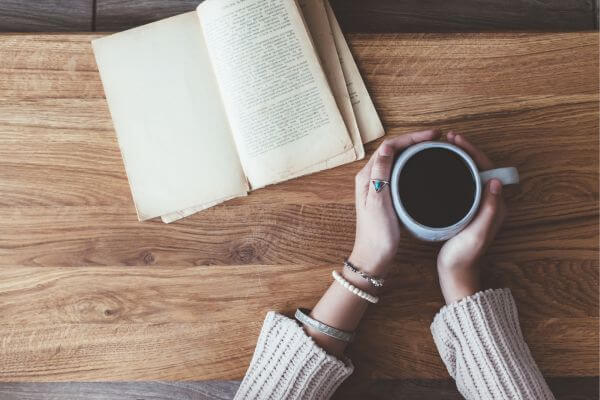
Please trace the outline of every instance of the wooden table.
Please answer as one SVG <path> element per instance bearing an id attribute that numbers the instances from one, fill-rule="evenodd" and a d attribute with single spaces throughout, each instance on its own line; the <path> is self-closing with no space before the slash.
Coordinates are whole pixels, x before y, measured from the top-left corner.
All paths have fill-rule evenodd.
<path id="1" fill-rule="evenodd" d="M 228 398 L 250 361 L 265 311 L 276 310 L 289 314 L 298 306 L 312 306 L 330 282 L 330 272 L 351 250 L 354 228 L 353 177 L 364 161 L 267 188 L 170 225 L 137 221 L 115 136 L 90 46 L 91 34 L 22 35 L 0 35 L 0 382 L 0 399 L 42 398 L 50 392 L 82 398 L 130 399 L 153 395 L 162 398 Z M 500 165 L 517 165 L 523 178 L 520 187 L 506 192 L 510 216 L 484 262 L 483 277 L 489 287 L 510 287 L 518 303 L 523 330 L 535 358 L 559 398 L 598 398 L 598 33 L 572 33 L 403 34 L 355 34 L 348 37 L 389 135 L 431 127 L 462 131 Z M 442 304 L 434 266 L 436 247 L 404 237 L 397 259 L 397 266 L 381 304 L 370 309 L 349 354 L 358 368 L 336 398 L 459 398 L 429 336 L 429 323 Z M 131 381 L 200 381 L 218 380 L 212 383 L 136 383 Z M 66 382 L 52 385 L 30 385 L 22 382 Z M 65 384 L 85 381 L 122 383 Z"/>
<path id="2" fill-rule="evenodd" d="M 392 32 L 505 31 L 570 31 L 598 29 L 598 6 L 595 0 L 462 0 L 458 1 L 386 0 L 330 0 L 345 32 Z M 202 0 L 29 0 L 0 0 L 0 32 L 119 31 L 189 11 L 194 10 Z"/>

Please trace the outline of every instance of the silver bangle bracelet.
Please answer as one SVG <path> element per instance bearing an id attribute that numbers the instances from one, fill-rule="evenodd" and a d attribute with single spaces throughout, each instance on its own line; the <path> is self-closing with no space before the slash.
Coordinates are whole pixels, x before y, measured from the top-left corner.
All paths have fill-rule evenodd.
<path id="1" fill-rule="evenodd" d="M 382 278 L 376 278 L 369 275 L 360 270 L 360 269 L 351 263 L 347 260 L 345 260 L 344 263 L 344 268 L 348 269 L 350 271 L 359 275 L 366 280 L 372 285 L 376 287 L 382 287 L 384 283 L 384 279 Z"/>
<path id="2" fill-rule="evenodd" d="M 344 342 L 351 342 L 354 338 L 354 333 L 340 330 L 325 324 L 310 317 L 309 315 L 311 311 L 307 309 L 301 308 L 296 309 L 295 318 L 303 324 L 312 328 L 326 335 Z"/>

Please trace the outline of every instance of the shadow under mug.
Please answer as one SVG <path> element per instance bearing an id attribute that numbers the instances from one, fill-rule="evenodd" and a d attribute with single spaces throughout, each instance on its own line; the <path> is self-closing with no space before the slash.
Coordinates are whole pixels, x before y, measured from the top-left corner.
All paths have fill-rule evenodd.
<path id="1" fill-rule="evenodd" d="M 390 186 L 393 203 L 398 218 L 410 233 L 421 240 L 430 241 L 441 241 L 446 240 L 456 235 L 469 224 L 476 214 L 481 202 L 483 188 L 490 179 L 497 179 L 504 185 L 519 183 L 519 175 L 517 169 L 513 167 L 499 168 L 486 171 L 480 171 L 471 157 L 462 149 L 452 144 L 443 142 L 423 142 L 407 148 L 397 158 L 392 170 Z M 400 198 L 398 184 L 401 171 L 411 157 L 425 149 L 440 148 L 452 151 L 462 158 L 471 172 L 475 182 L 475 194 L 473 204 L 465 216 L 458 222 L 450 226 L 438 228 L 426 226 L 413 219 L 405 209 Z"/>

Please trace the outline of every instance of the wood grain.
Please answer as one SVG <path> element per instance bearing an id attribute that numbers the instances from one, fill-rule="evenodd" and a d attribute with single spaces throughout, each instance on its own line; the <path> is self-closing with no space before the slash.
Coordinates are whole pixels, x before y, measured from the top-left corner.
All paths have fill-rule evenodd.
<path id="1" fill-rule="evenodd" d="M 214 266 L 194 267 L 91 267 L 69 268 L 27 267 L 0 269 L 0 311 L 3 323 L 19 324 L 86 323 L 113 323 L 242 322 L 249 323 L 262 319 L 267 311 L 274 309 L 292 313 L 298 304 L 313 305 L 330 282 L 330 272 L 337 264 L 307 265 L 285 265 Z M 521 308 L 521 317 L 531 319 L 596 317 L 598 274 L 597 260 L 568 263 L 546 260 L 517 264 L 503 262 L 486 265 L 484 271 L 490 287 L 510 287 Z M 434 261 L 410 264 L 399 259 L 384 293 L 387 302 L 369 312 L 369 318 L 385 325 L 387 316 L 391 315 L 403 319 L 430 320 L 443 304 L 438 287 Z M 231 286 L 234 281 L 236 290 L 223 290 Z M 282 287 L 294 287 L 294 290 L 277 290 Z"/>
<path id="2" fill-rule="evenodd" d="M 72 31 L 92 31 L 94 0 L 37 0 L 33 1 L 29 0 L 0 0 L 0 32 L 49 32 Z"/>
<path id="3" fill-rule="evenodd" d="M 532 208 L 558 202 L 589 201 L 597 195 L 595 168 L 597 161 L 589 132 L 597 130 L 596 106 L 598 85 L 596 49 L 598 37 L 592 33 L 543 35 L 496 34 L 483 37 L 472 34 L 448 37 L 433 35 L 352 36 L 353 47 L 389 134 L 396 134 L 431 126 L 461 130 L 499 162 L 518 166 L 525 177 L 517 205 Z M 0 41 L 0 51 L 7 56 L 0 60 L 0 89 L 3 96 L 0 102 L 0 125 L 6 134 L 0 137 L 0 171 L 3 196 L 0 205 L 55 206 L 127 205 L 130 213 L 131 200 L 111 122 L 89 45 L 90 35 L 68 37 L 38 36 L 24 40 L 19 36 L 5 36 Z M 300 202 L 352 202 L 352 177 L 363 163 L 354 164 L 278 185 L 229 204 Z M 44 140 L 52 159 L 30 157 L 31 148 L 40 140 Z M 538 145 L 541 134 L 548 138 L 542 147 Z M 570 65 L 579 65 L 579 71 L 570 74 Z"/>
<path id="4" fill-rule="evenodd" d="M 4 234 L 0 239 L 0 266 L 25 265 L 29 266 L 136 265 L 206 265 L 304 263 L 336 263 L 349 253 L 353 244 L 354 216 L 353 204 L 297 205 L 225 206 L 212 209 L 178 224 L 166 226 L 157 221 L 140 225 L 131 209 L 120 207 L 26 207 L 0 208 Z M 591 206 L 569 217 L 570 210 L 561 209 L 564 213 L 556 217 L 550 216 L 543 220 L 525 213 L 511 215 L 488 253 L 495 261 L 520 262 L 539 260 L 542 253 L 545 258 L 571 261 L 595 259 L 597 251 L 598 228 L 596 210 Z M 437 245 L 424 243 L 406 236 L 399 252 L 406 261 L 430 260 Z"/>
<path id="5" fill-rule="evenodd" d="M 190 380 L 240 379 L 246 370 L 265 311 L 273 309 L 289 313 L 299 305 L 311 306 L 330 280 L 328 273 L 351 250 L 354 228 L 353 177 L 364 161 L 270 187 L 170 225 L 137 222 L 109 114 L 88 41 L 99 35 L 3 35 L 0 41 L 0 202 L 0 381 Z M 517 301 L 525 335 L 544 374 L 556 377 L 598 376 L 598 72 L 598 38 L 596 33 L 533 33 L 349 35 L 349 40 L 389 135 L 432 126 L 464 132 L 500 165 L 518 166 L 523 182 L 505 193 L 511 214 L 483 263 L 484 281 L 490 287 L 510 287 Z M 407 394 L 422 379 L 444 380 L 448 377 L 428 333 L 429 321 L 442 304 L 434 268 L 435 246 L 404 237 L 383 304 L 370 310 L 350 354 L 358 368 L 346 387 L 357 387 L 366 380 L 402 380 Z M 436 393 L 456 394 L 442 385 Z"/>
<path id="6" fill-rule="evenodd" d="M 444 32 L 530 30 L 552 31 L 586 29 L 594 29 L 594 20 L 589 18 L 594 12 L 594 0 L 563 1 L 555 0 L 540 2 L 532 0 L 472 0 L 448 2 L 425 2 L 417 0 L 400 1 L 388 0 L 365 1 L 357 0 L 330 0 L 344 30 L 348 32 Z"/>
<path id="7" fill-rule="evenodd" d="M 210 380 L 242 379 L 250 360 L 263 319 L 250 322 L 176 323 L 55 324 L 33 325 L 0 324 L 0 334 L 3 338 L 0 381 L 19 382 L 41 381 L 52 382 L 60 381 L 185 380 L 203 379 Z M 357 366 L 351 379 L 354 383 L 363 379 L 432 379 L 449 378 L 428 332 L 430 320 L 391 320 L 383 326 L 372 323 L 368 318 L 359 331 L 359 337 L 347 354 Z M 555 318 L 546 320 L 523 320 L 521 324 L 525 338 L 529 343 L 532 354 L 543 374 L 551 376 L 567 376 L 598 375 L 597 351 L 598 333 L 598 318 Z M 564 363 L 565 354 L 577 362 Z"/>
<path id="8" fill-rule="evenodd" d="M 359 399 L 380 400 L 390 400 L 394 399 L 411 400 L 433 399 L 440 400 L 460 400 L 464 399 L 457 390 L 453 380 L 435 380 L 414 379 L 410 380 L 366 380 L 354 385 L 342 385 L 332 399 L 347 400 Z M 598 398 L 598 377 L 559 378 L 549 377 L 547 383 L 557 400 L 594 400 Z"/>
<path id="9" fill-rule="evenodd" d="M 0 383 L 0 397 L 4 400 L 149 400 L 153 399 L 160 400 L 229 400 L 233 398 L 241 382 L 233 381 L 205 381 L 203 382 L 81 382 L 59 383 Z"/>
<path id="10" fill-rule="evenodd" d="M 329 272 L 334 265 L 310 266 L 289 265 L 273 266 L 250 266 L 170 268 L 166 267 L 138 267 L 36 268 L 0 269 L 0 313 L 3 317 L 0 335 L 6 339 L 0 348 L 0 381 L 60 380 L 93 380 L 96 375 L 105 380 L 149 379 L 158 380 L 192 380 L 201 375 L 204 379 L 241 379 L 251 355 L 262 319 L 267 311 L 275 309 L 290 315 L 297 306 L 314 304 L 330 281 Z M 502 264 L 491 266 L 483 274 L 493 279 L 491 286 L 511 288 L 520 307 L 524 331 L 539 367 L 549 375 L 596 375 L 598 371 L 596 355 L 597 341 L 598 267 L 595 260 L 580 265 L 550 264 L 545 261 L 521 266 Z M 442 305 L 433 264 L 424 266 L 400 264 L 390 280 L 381 307 L 370 309 L 350 354 L 357 365 L 356 381 L 366 378 L 443 378 L 447 376 L 430 336 L 424 335 L 433 316 Z M 23 360 L 35 355 L 35 369 L 29 371 Z M 560 361 L 565 353 L 578 361 L 565 365 Z M 181 366 L 171 360 L 183 357 L 189 363 Z M 215 329 L 223 329 L 228 335 L 216 335 Z M 234 348 L 240 351 L 234 355 L 228 352 Z M 82 362 L 89 368 L 81 369 Z"/>
<path id="11" fill-rule="evenodd" d="M 136 0 L 123 2 L 118 0 L 96 0 L 97 5 L 96 12 L 96 31 L 119 31 L 152 22 L 186 12 L 195 10 L 202 0 L 170 0 L 167 2 L 160 0 Z"/>
<path id="12" fill-rule="evenodd" d="M 554 0 L 542 2 L 531 0 L 468 0 L 457 2 L 425 2 L 417 0 L 400 1 L 390 0 L 333 0 L 332 4 L 345 32 L 444 32 L 528 30 L 542 31 L 577 30 L 594 29 L 594 0 Z M 201 0 L 171 0 L 167 2 L 156 0 L 132 0 L 124 2 L 117 0 L 97 0 L 97 15 L 96 26 L 99 31 L 118 31 L 151 22 L 180 13 L 194 10 Z"/>
<path id="13" fill-rule="evenodd" d="M 200 382 L 82 382 L 60 383 L 0 383 L 0 395 L 3 400 L 125 400 L 154 399 L 171 400 L 219 400 L 232 399 L 239 385 L 239 381 L 202 381 Z M 416 379 L 414 380 L 368 380 L 353 386 L 343 384 L 333 398 L 348 400 L 358 399 L 383 400 L 399 399 L 410 400 L 434 399 L 441 400 L 458 400 L 463 399 L 458 392 L 453 380 L 432 380 Z M 550 377 L 548 383 L 557 400 L 596 400 L 598 396 L 598 377 L 554 378 Z"/>
<path id="14" fill-rule="evenodd" d="M 415 0 L 399 2 L 392 0 L 363 1 L 357 0 L 333 0 L 333 6 L 344 30 L 348 32 L 445 32 L 522 30 L 548 31 L 597 29 L 595 9 L 595 2 L 591 0 L 547 1 L 543 3 L 531 0 L 512 0 L 508 2 L 499 0 L 472 0 L 457 2 L 428 3 Z M 128 1 L 108 0 L 48 0 L 34 1 L 0 0 L 0 32 L 45 32 L 98 30 L 103 31 L 119 31 L 172 16 L 181 13 L 194 10 L 201 0 L 171 0 L 167 2 L 158 0 L 132 0 Z"/>

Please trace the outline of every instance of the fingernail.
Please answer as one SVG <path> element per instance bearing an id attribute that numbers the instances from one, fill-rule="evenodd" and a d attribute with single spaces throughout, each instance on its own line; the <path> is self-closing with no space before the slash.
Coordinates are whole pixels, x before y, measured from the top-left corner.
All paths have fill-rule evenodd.
<path id="1" fill-rule="evenodd" d="M 394 152 L 394 151 L 393 147 L 389 145 L 384 143 L 385 144 L 382 144 L 379 150 L 379 154 L 382 156 L 393 156 Z"/>
<path id="2" fill-rule="evenodd" d="M 490 181 L 489 188 L 490 192 L 494 195 L 498 195 L 501 193 L 502 189 L 502 185 L 500 181 L 496 179 L 494 179 Z"/>

